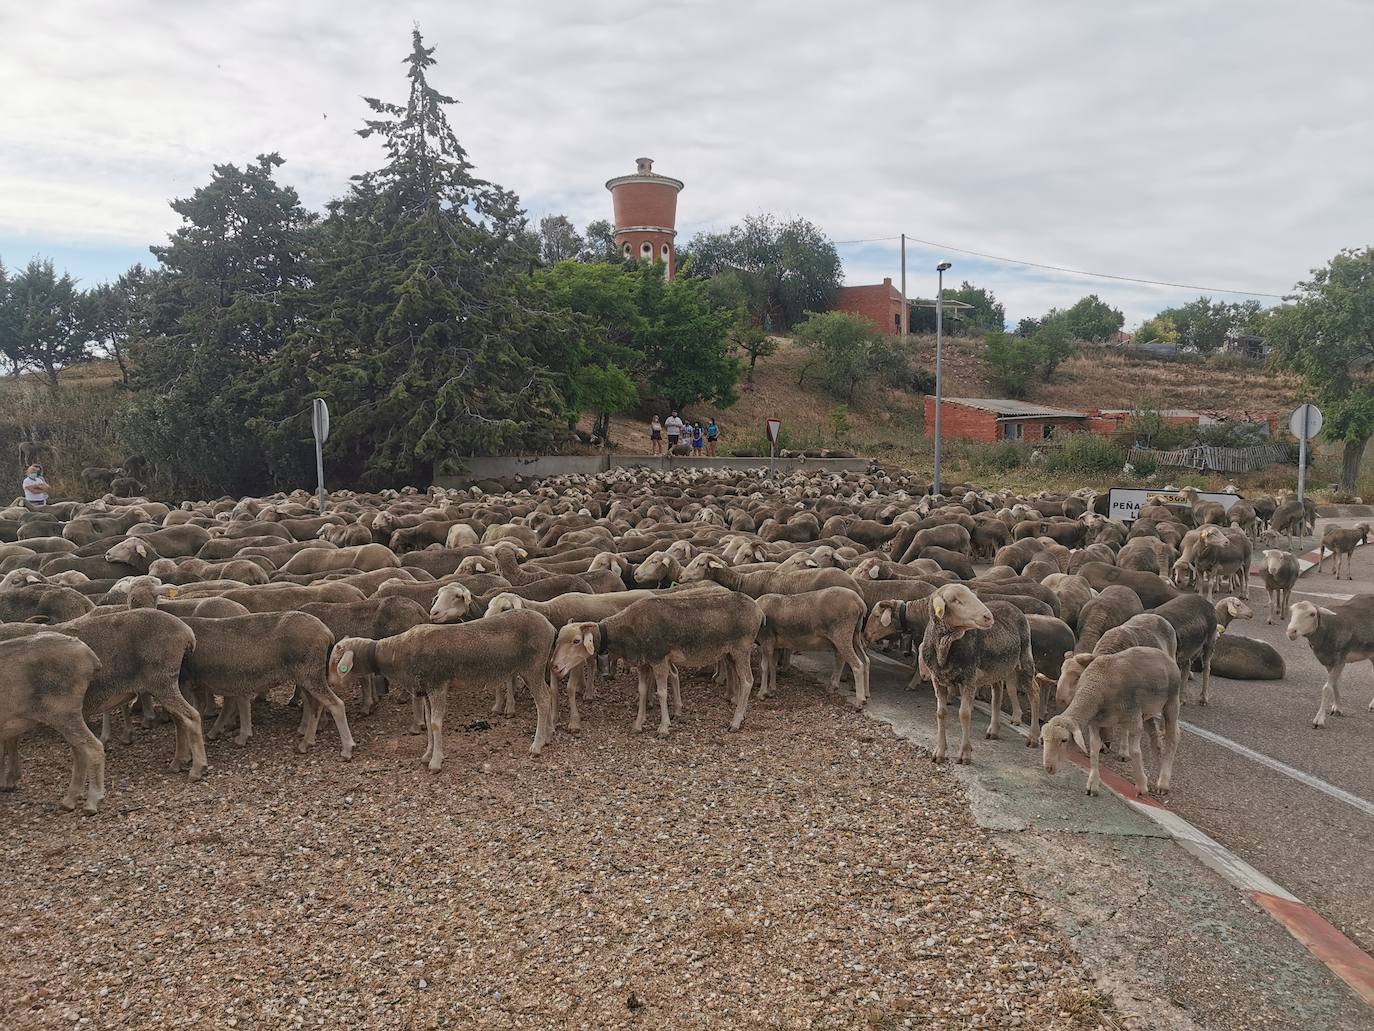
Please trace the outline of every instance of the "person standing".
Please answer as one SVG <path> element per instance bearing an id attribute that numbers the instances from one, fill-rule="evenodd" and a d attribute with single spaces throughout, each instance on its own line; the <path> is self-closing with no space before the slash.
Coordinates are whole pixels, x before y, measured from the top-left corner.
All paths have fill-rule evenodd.
<path id="1" fill-rule="evenodd" d="M 692 432 L 691 441 L 694 458 L 700 458 L 704 444 L 704 433 L 703 429 L 699 423 L 694 423 L 692 427 Z"/>
<path id="2" fill-rule="evenodd" d="M 663 427 L 659 417 L 656 413 L 652 418 L 649 429 L 649 433 L 651 444 L 651 453 L 656 456 L 663 454 Z"/>
<path id="3" fill-rule="evenodd" d="M 669 451 L 679 443 L 685 425 L 677 411 L 673 411 L 665 422 L 664 427 L 667 433 L 668 445 Z"/>
<path id="4" fill-rule="evenodd" d="M 22 483 L 25 503 L 36 506 L 45 506 L 48 502 L 50 489 L 43 477 L 41 466 L 36 464 L 28 467 Z"/>
<path id="5" fill-rule="evenodd" d="M 717 445 L 720 429 L 714 417 L 712 417 L 709 422 L 705 430 L 707 453 L 708 456 L 713 457 L 717 456 Z"/>

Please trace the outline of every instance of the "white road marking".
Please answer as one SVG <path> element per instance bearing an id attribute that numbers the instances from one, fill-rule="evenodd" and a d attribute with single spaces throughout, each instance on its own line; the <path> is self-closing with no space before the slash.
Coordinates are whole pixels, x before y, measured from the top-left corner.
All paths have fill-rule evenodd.
<path id="1" fill-rule="evenodd" d="M 1180 726 L 1194 734 L 1317 790 L 1360 811 L 1374 818 L 1374 803 L 1335 786 L 1319 778 L 1213 732 L 1181 720 Z"/>

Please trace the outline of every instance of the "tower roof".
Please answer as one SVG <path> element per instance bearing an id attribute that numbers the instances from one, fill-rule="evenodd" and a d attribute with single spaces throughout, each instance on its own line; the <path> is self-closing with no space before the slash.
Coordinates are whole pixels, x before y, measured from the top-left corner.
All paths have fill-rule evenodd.
<path id="1" fill-rule="evenodd" d="M 648 157 L 638 157 L 636 161 L 636 169 L 634 173 L 611 178 L 605 184 L 607 189 L 612 191 L 619 186 L 632 183 L 640 183 L 670 187 L 677 191 L 681 191 L 685 185 L 683 181 L 672 177 L 662 175 L 652 171 L 653 159 Z"/>

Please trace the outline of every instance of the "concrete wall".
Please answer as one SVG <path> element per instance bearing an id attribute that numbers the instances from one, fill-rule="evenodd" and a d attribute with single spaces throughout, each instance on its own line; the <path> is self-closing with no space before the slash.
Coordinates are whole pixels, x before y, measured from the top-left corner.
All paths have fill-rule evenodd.
<path id="1" fill-rule="evenodd" d="M 454 461 L 454 465 L 461 464 L 465 472 L 435 477 L 435 484 L 442 487 L 461 487 L 482 479 L 502 479 L 518 475 L 528 478 L 538 478 L 568 475 L 593 475 L 615 467 L 652 469 L 661 471 L 699 467 L 736 470 L 767 469 L 768 459 L 723 457 L 695 459 L 683 457 L 660 457 L 649 455 L 608 454 L 600 456 L 549 456 L 468 458 Z M 868 459 L 823 459 L 790 458 L 777 460 L 776 467 L 780 474 L 801 471 L 865 471 L 869 465 Z"/>

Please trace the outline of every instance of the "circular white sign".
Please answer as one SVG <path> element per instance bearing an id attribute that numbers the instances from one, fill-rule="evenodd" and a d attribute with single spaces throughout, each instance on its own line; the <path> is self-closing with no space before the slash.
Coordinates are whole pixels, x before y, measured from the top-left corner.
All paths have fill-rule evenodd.
<path id="1" fill-rule="evenodd" d="M 1311 439 L 1319 433 L 1323 424 L 1323 418 L 1321 412 L 1314 404 L 1304 404 L 1296 409 L 1291 415 L 1289 423 L 1290 429 L 1294 436 L 1300 439 Z"/>

